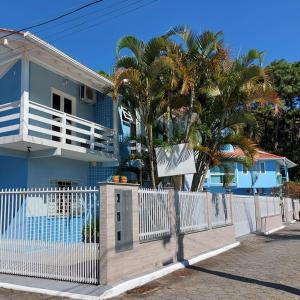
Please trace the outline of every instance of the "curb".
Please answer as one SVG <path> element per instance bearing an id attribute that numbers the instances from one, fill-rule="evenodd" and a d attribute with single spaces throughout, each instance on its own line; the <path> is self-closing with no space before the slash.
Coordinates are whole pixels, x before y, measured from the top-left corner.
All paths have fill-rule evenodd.
<path id="1" fill-rule="evenodd" d="M 264 235 L 269 235 L 278 231 L 285 228 L 286 226 L 287 225 L 282 225 L 282 226 L 275 228 L 271 230 L 265 232 Z"/>
<path id="2" fill-rule="evenodd" d="M 217 249 L 213 250 L 209 252 L 205 253 L 191 259 L 163 268 L 160 270 L 121 283 L 107 290 L 101 295 L 97 296 L 93 296 L 68 292 L 31 287 L 13 284 L 8 283 L 0 282 L 0 288 L 10 289 L 15 290 L 32 293 L 37 293 L 51 296 L 66 297 L 71 299 L 88 300 L 102 300 L 111 298 L 119 295 L 127 291 L 145 284 L 162 277 L 175 271 L 196 263 L 218 255 L 236 247 L 240 245 L 240 242 L 236 242 Z"/>
<path id="3" fill-rule="evenodd" d="M 193 258 L 173 265 L 143 276 L 130 280 L 121 283 L 104 292 L 99 299 L 102 300 L 117 296 L 127 291 L 145 284 L 162 277 L 175 271 L 186 267 L 215 256 L 225 252 L 236 247 L 240 245 L 240 242 L 236 242 L 231 244 L 215 250 L 205 253 Z"/>

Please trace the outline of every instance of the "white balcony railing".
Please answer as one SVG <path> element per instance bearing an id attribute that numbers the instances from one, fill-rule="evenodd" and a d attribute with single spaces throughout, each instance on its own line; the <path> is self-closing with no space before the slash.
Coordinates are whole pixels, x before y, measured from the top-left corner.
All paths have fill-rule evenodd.
<path id="1" fill-rule="evenodd" d="M 70 150 L 79 151 L 85 150 L 96 153 L 98 151 L 104 152 L 111 155 L 116 154 L 117 149 L 114 147 L 115 139 L 115 132 L 114 130 L 95 123 L 54 109 L 35 102 L 29 101 L 28 113 L 27 113 L 24 126 L 20 126 L 21 121 L 20 112 L 20 101 L 16 101 L 8 104 L 0 105 L 0 136 L 21 135 L 28 134 L 29 137 L 35 137 L 35 141 L 38 143 L 39 139 L 43 139 L 43 144 Z M 21 132 L 25 127 L 26 133 Z M 5 116 L 1 116 L 4 112 Z"/>

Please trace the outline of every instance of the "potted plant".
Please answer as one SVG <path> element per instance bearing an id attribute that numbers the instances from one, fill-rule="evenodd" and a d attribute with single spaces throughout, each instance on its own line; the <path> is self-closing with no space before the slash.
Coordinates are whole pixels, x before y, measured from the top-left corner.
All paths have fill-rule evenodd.
<path id="1" fill-rule="evenodd" d="M 116 175 L 112 177 L 112 181 L 115 183 L 119 183 L 120 177 L 117 175 Z"/>
<path id="2" fill-rule="evenodd" d="M 127 183 L 128 181 L 127 176 L 121 176 L 121 183 Z"/>

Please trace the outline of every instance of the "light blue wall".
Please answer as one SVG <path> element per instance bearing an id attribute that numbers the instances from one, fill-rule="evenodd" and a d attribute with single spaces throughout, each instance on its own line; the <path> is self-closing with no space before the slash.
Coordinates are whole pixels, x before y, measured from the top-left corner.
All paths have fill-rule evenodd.
<path id="1" fill-rule="evenodd" d="M 80 161 L 62 158 L 56 157 L 52 157 L 48 158 L 44 158 L 30 159 L 28 163 L 28 187 L 46 187 L 50 185 L 50 179 L 61 179 L 78 181 L 80 186 L 86 186 L 88 183 L 88 169 L 89 163 L 87 162 Z"/>
<path id="2" fill-rule="evenodd" d="M 265 160 L 266 171 L 265 175 L 259 172 L 255 172 L 258 177 L 253 187 L 257 189 L 263 189 L 263 192 L 267 193 L 273 188 L 278 186 L 277 179 L 277 174 L 278 162 L 274 160 Z M 234 174 L 237 174 L 237 178 L 233 184 L 228 188 L 235 193 L 242 194 L 246 193 L 246 190 L 252 188 L 252 179 L 251 174 L 248 170 L 248 174 L 244 174 L 242 164 L 235 164 L 237 169 Z M 210 175 L 204 185 L 204 187 L 208 190 L 212 192 L 221 192 L 225 190 L 221 184 L 214 184 L 211 180 Z M 190 188 L 193 176 L 191 175 L 185 175 L 185 189 L 188 190 Z M 220 172 L 219 168 L 215 167 L 210 169 L 210 174 L 213 175 L 216 173 Z"/>
<path id="3" fill-rule="evenodd" d="M 258 177 L 256 182 L 255 183 L 254 187 L 257 188 L 269 188 L 277 186 L 277 172 L 276 165 L 278 164 L 276 161 L 272 160 L 267 160 L 265 161 L 266 165 L 266 173 L 264 174 L 260 173 L 260 171 L 258 167 L 258 172 L 254 172 Z M 242 165 L 238 163 L 238 188 L 251 188 L 252 184 L 252 179 L 251 172 L 248 171 L 245 175 L 242 170 L 243 170 Z"/>
<path id="4" fill-rule="evenodd" d="M 61 179 L 77 181 L 80 186 L 85 186 L 89 184 L 88 180 L 89 174 L 89 163 L 81 161 L 74 160 L 56 157 L 30 159 L 7 156 L 0 156 L 0 188 L 14 188 L 37 187 L 50 187 L 50 179 Z"/>
<path id="5" fill-rule="evenodd" d="M 77 116 L 91 121 L 95 121 L 95 105 L 88 104 L 80 100 L 80 85 L 68 79 L 67 84 L 65 84 L 65 78 L 35 63 L 30 62 L 30 83 L 29 94 L 30 100 L 51 107 L 52 105 L 51 92 L 51 88 L 54 88 L 72 96 L 76 98 L 76 114 Z"/>
<path id="6" fill-rule="evenodd" d="M 27 159 L 7 156 L 0 156 L 0 188 L 25 188 L 27 185 L 27 179 L 28 163 Z"/>
<path id="7" fill-rule="evenodd" d="M 21 62 L 19 59 L 10 69 L 0 80 L 0 104 L 2 104 L 15 101 L 20 100 L 21 94 Z"/>

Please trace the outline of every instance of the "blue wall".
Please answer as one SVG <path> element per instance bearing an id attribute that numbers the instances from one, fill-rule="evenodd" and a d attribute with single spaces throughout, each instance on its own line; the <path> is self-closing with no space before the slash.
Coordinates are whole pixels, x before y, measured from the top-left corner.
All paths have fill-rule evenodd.
<path id="1" fill-rule="evenodd" d="M 50 180 L 53 179 L 69 180 L 78 181 L 78 186 L 86 186 L 88 183 L 88 177 L 89 163 L 87 162 L 80 161 L 68 159 L 57 157 L 52 157 L 48 158 L 44 158 L 30 159 L 28 162 L 28 187 L 46 187 L 50 185 Z"/>
<path id="2" fill-rule="evenodd" d="M 0 80 L 0 104 L 2 104 L 6 103 L 20 100 L 21 94 L 21 62 L 19 59 L 10 69 Z"/>
<path id="3" fill-rule="evenodd" d="M 266 169 L 266 173 L 264 174 L 260 172 L 259 168 L 255 168 L 259 170 L 257 172 L 256 170 L 253 174 L 258 176 L 256 181 L 254 185 L 255 188 L 269 188 L 277 186 L 277 170 L 276 165 L 278 164 L 276 161 L 272 160 L 266 160 L 265 163 Z M 238 164 L 238 188 L 250 188 L 252 185 L 252 178 L 251 173 L 249 170 L 246 175 L 243 172 L 243 168 L 241 164 Z M 259 161 L 259 163 L 261 162 L 263 161 Z"/>
<path id="4" fill-rule="evenodd" d="M 113 100 L 111 97 L 98 93 L 97 98 L 96 109 L 95 122 L 109 128 L 113 128 Z"/>
<path id="5" fill-rule="evenodd" d="M 28 163 L 27 159 L 23 158 L 12 157 L 6 156 L 0 156 L 0 188 L 23 188 L 27 187 L 27 181 Z"/>
<path id="6" fill-rule="evenodd" d="M 77 116 L 91 121 L 95 121 L 95 105 L 88 104 L 80 100 L 80 85 L 68 79 L 67 84 L 65 84 L 65 78 L 35 63 L 30 62 L 30 73 L 29 94 L 30 100 L 50 107 L 52 106 L 51 91 L 51 87 L 56 89 L 72 96 L 76 98 L 76 114 Z"/>
<path id="7" fill-rule="evenodd" d="M 67 180 L 77 181 L 79 186 L 85 186 L 89 184 L 88 180 L 89 176 L 89 163 L 81 161 L 74 160 L 56 157 L 31 159 L 6 156 L 0 156 L 0 188 L 14 188 L 37 187 L 50 187 L 50 179 Z"/>

